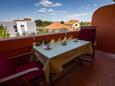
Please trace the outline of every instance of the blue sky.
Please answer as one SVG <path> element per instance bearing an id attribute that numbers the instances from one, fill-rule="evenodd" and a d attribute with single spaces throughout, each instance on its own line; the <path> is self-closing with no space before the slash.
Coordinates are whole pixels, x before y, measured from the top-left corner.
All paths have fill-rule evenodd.
<path id="1" fill-rule="evenodd" d="M 102 6 L 110 4 L 115 4 L 112 0 L 0 0 L 0 21 L 12 21 L 14 19 L 27 17 L 31 17 L 34 20 L 38 19 L 54 21 L 60 21 L 62 20 L 67 21 L 71 19 L 75 19 L 81 21 L 91 21 L 92 14 L 93 14 L 96 9 Z"/>

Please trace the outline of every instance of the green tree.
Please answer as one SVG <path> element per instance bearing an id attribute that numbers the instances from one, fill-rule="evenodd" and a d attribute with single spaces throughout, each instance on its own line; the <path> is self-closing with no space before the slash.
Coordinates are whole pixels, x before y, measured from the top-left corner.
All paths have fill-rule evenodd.
<path id="1" fill-rule="evenodd" d="M 40 27 L 41 25 L 42 27 L 42 20 L 35 20 L 36 24 L 36 26 Z"/>
<path id="2" fill-rule="evenodd" d="M 43 28 L 51 24 L 53 22 L 49 21 L 43 21 L 39 19 L 37 20 L 35 20 L 37 28 L 37 33 L 42 33 L 47 32 L 45 28 Z"/>
<path id="3" fill-rule="evenodd" d="M 7 30 L 7 28 L 3 27 L 2 23 L 0 26 L 0 38 L 6 38 L 10 37 L 10 35 Z"/>
<path id="4" fill-rule="evenodd" d="M 91 26 L 92 25 L 91 22 L 85 22 L 81 21 L 80 24 L 80 26 Z"/>
<path id="5" fill-rule="evenodd" d="M 62 24 L 64 24 L 64 21 L 59 22 Z"/>
<path id="6" fill-rule="evenodd" d="M 51 21 L 43 21 L 39 19 L 40 20 L 35 20 L 36 24 L 36 26 L 40 27 L 44 27 L 52 23 Z"/>
<path id="7" fill-rule="evenodd" d="M 115 0 L 111 0 L 114 2 L 115 2 Z"/>
<path id="8" fill-rule="evenodd" d="M 80 26 L 83 26 L 84 24 L 84 22 L 82 20 L 80 23 Z"/>

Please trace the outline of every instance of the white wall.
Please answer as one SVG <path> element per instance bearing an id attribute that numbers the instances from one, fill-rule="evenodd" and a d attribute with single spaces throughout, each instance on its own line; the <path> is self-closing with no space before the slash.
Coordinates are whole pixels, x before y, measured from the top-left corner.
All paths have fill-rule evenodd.
<path id="1" fill-rule="evenodd" d="M 23 22 L 20 21 L 16 22 L 18 32 L 21 36 L 23 33 L 23 31 L 28 32 L 27 26 L 27 22 L 23 21 L 21 21 Z M 24 29 L 22 31 L 21 25 L 24 25 Z"/>
<path id="2" fill-rule="evenodd" d="M 37 30 L 36 23 L 34 22 L 27 22 L 28 33 L 31 34 L 32 33 L 36 33 L 36 28 Z"/>
<path id="3" fill-rule="evenodd" d="M 23 31 L 21 27 L 21 25 L 24 25 L 24 28 L 25 32 L 29 33 L 27 34 L 36 33 L 36 26 L 35 22 L 29 22 L 23 21 L 21 22 L 16 22 L 18 31 L 21 36 L 23 32 Z"/>
<path id="4" fill-rule="evenodd" d="M 29 22 L 23 21 L 18 21 L 16 22 L 0 22 L 0 24 L 1 24 L 5 27 L 7 27 L 8 32 L 9 30 L 10 36 L 11 37 L 16 37 L 17 32 L 15 32 L 15 30 L 13 26 L 16 24 L 18 32 L 22 37 L 22 32 L 23 34 L 22 30 L 23 31 L 21 27 L 21 25 L 24 25 L 24 29 L 26 33 L 27 32 L 29 34 L 36 33 L 36 26 L 35 22 L 31 22 L 27 21 Z"/>

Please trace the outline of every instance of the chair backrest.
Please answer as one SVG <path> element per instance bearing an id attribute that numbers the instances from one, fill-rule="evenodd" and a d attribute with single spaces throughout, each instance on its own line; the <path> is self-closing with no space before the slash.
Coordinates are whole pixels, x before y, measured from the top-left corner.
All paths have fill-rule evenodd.
<path id="1" fill-rule="evenodd" d="M 80 30 L 78 38 L 81 40 L 91 41 L 94 45 L 95 41 L 96 33 L 96 29 L 90 29 L 92 28 L 88 29 L 82 29 Z"/>
<path id="2" fill-rule="evenodd" d="M 5 77 L 13 73 L 14 73 L 15 69 L 16 68 L 12 66 L 9 62 L 6 56 L 0 53 L 0 79 Z"/>

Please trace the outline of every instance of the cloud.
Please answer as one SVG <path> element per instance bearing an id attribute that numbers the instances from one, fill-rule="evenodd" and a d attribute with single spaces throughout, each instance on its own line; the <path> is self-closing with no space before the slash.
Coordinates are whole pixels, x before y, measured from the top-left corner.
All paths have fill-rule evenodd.
<path id="1" fill-rule="evenodd" d="M 48 0 L 42 0 L 38 3 L 34 5 L 36 6 L 40 6 L 40 5 L 44 7 L 55 7 L 62 6 L 64 4 L 56 2 L 55 3 Z"/>
<path id="2" fill-rule="evenodd" d="M 77 14 L 68 15 L 67 17 L 71 19 L 75 19 L 76 18 L 86 16 L 90 14 L 86 13 L 75 13 Z"/>
<path id="3" fill-rule="evenodd" d="M 51 8 L 47 10 L 49 13 L 53 12 L 55 11 Z"/>
<path id="4" fill-rule="evenodd" d="M 47 10 L 49 14 L 50 13 L 65 13 L 65 11 L 58 11 L 51 8 Z"/>
<path id="5" fill-rule="evenodd" d="M 95 6 L 97 6 L 97 4 L 92 5 Z"/>
<path id="6" fill-rule="evenodd" d="M 53 11 L 48 13 L 51 15 L 56 15 L 60 13 L 65 13 L 65 11 Z"/>
<path id="7" fill-rule="evenodd" d="M 35 4 L 35 6 L 39 7 L 39 9 L 35 12 L 34 13 L 46 14 L 47 13 L 53 15 L 61 13 L 64 13 L 65 11 L 58 10 L 54 10 L 53 7 L 56 7 L 64 5 L 61 3 L 56 2 L 52 2 L 48 0 L 41 0 L 41 1 Z"/>
<path id="8" fill-rule="evenodd" d="M 90 8 L 89 7 L 85 7 L 86 10 Z"/>
<path id="9" fill-rule="evenodd" d="M 91 4 L 89 4 L 85 7 L 83 8 L 86 10 L 88 10 L 91 6 Z"/>
<path id="10" fill-rule="evenodd" d="M 92 21 L 90 20 L 92 15 L 89 13 L 85 12 L 83 13 L 78 13 L 70 14 L 66 16 L 67 20 L 76 19 L 80 21 Z"/>
<path id="11" fill-rule="evenodd" d="M 85 6 L 81 6 L 81 9 L 83 9 L 87 10 L 93 7 L 97 7 L 97 4 L 88 4 Z"/>
<path id="12" fill-rule="evenodd" d="M 43 13 L 45 13 L 47 9 L 46 8 L 42 8 L 38 10 L 38 12 Z"/>
<path id="13" fill-rule="evenodd" d="M 47 13 L 53 15 L 60 13 L 65 13 L 67 11 L 58 11 L 51 8 L 41 8 L 36 12 L 34 13 L 39 13 L 46 14 Z"/>
<path id="14" fill-rule="evenodd" d="M 89 6 L 91 6 L 91 4 L 86 5 Z"/>

